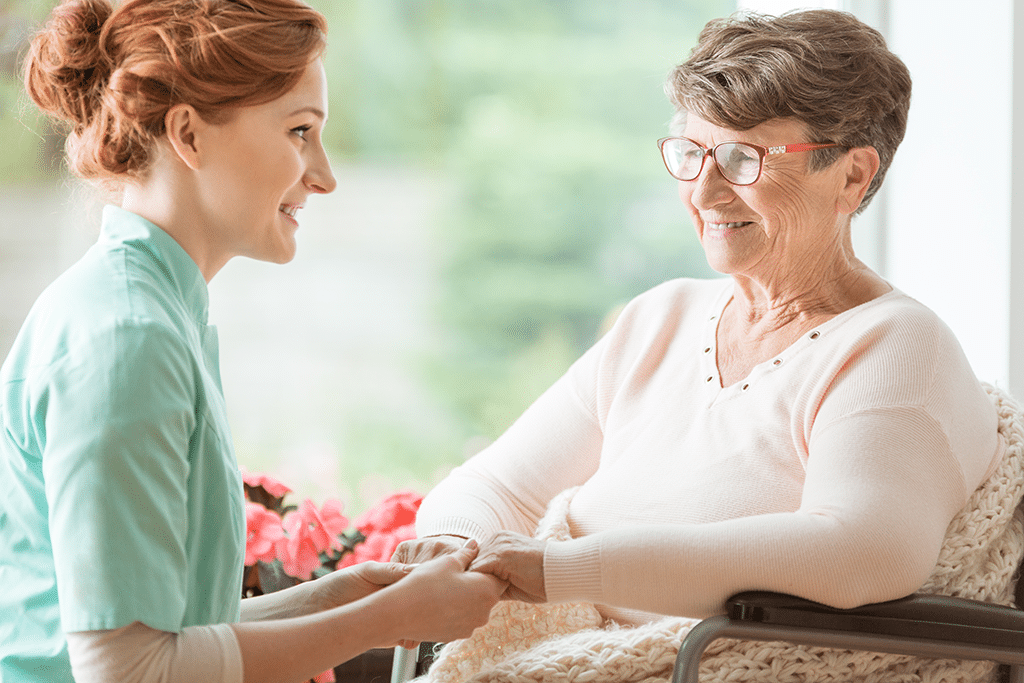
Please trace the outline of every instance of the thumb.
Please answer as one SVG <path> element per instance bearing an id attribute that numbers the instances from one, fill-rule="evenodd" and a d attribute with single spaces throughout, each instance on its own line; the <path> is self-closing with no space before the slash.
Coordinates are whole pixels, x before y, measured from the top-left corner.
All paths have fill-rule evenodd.
<path id="1" fill-rule="evenodd" d="M 477 541 L 469 538 L 461 548 L 450 556 L 458 561 L 463 571 L 467 570 L 472 562 L 478 554 L 479 548 Z"/>

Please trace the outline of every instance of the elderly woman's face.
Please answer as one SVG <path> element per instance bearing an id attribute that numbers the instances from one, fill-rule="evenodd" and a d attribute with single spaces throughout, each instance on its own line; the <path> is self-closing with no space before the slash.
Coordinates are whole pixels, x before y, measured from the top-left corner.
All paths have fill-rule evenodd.
<path id="1" fill-rule="evenodd" d="M 750 186 L 735 186 L 724 179 L 712 159 L 708 158 L 696 180 L 679 182 L 680 197 L 689 209 L 710 266 L 723 274 L 750 276 L 761 281 L 791 277 L 811 269 L 823 253 L 841 246 L 848 217 L 839 211 L 837 199 L 845 181 L 841 163 L 820 171 L 808 172 L 808 152 L 766 156 L 760 178 Z M 708 148 L 725 141 L 740 141 L 769 147 L 802 142 L 821 142 L 808 139 L 803 124 L 791 119 L 773 119 L 744 132 L 726 129 L 689 114 L 682 135 Z"/>

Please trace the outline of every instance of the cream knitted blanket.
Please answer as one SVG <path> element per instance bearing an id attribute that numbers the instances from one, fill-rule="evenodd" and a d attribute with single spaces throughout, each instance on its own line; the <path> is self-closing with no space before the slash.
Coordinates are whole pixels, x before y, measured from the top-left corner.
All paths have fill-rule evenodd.
<path id="1" fill-rule="evenodd" d="M 489 623 L 464 640 L 443 646 L 429 672 L 419 680 L 425 683 L 519 683 L 542 682 L 591 683 L 615 682 L 658 683 L 669 680 L 680 643 L 696 620 L 669 617 L 632 628 L 606 624 L 594 606 L 587 603 L 535 605 L 507 600 L 494 607 Z M 1019 507 L 1024 486 L 1024 426 L 1019 407 L 1008 395 L 993 387 L 986 387 L 999 413 L 999 429 L 1009 445 L 1003 464 L 976 492 L 950 524 L 937 566 L 921 591 L 1012 605 L 1015 571 L 1024 553 L 1024 514 Z M 837 681 L 863 683 L 973 683 L 991 680 L 995 666 L 988 662 L 917 659 L 913 657 L 771 643 L 720 639 L 711 644 L 701 662 L 701 680 L 722 683 L 817 683 Z M 567 512 L 573 489 L 553 500 L 536 536 L 543 539 L 568 539 Z"/>

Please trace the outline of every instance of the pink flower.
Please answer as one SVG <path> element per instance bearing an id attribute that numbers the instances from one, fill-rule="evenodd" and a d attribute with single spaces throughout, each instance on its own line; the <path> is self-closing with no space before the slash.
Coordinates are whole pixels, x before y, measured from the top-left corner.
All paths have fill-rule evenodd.
<path id="1" fill-rule="evenodd" d="M 282 524 L 287 537 L 277 542 L 277 556 L 282 562 L 284 571 L 289 575 L 302 580 L 310 580 L 313 571 L 322 564 L 318 554 L 330 546 L 330 539 L 323 527 L 315 506 L 310 499 L 306 499 L 297 510 L 290 511 L 284 516 Z"/>
<path id="2" fill-rule="evenodd" d="M 247 535 L 246 540 L 245 565 L 252 566 L 258 561 L 271 562 L 275 557 L 275 544 L 284 537 L 281 520 L 278 516 L 260 504 L 245 501 Z"/>
<path id="3" fill-rule="evenodd" d="M 281 561 L 284 572 L 290 576 L 304 581 L 312 578 L 313 571 L 321 566 L 319 552 L 308 532 L 304 532 L 300 530 L 283 538 L 276 543 L 276 550 L 277 558 Z"/>
<path id="4" fill-rule="evenodd" d="M 282 561 L 283 568 L 288 575 L 304 580 L 311 578 L 313 571 L 321 566 L 320 554 L 331 548 L 341 549 L 342 545 L 339 535 L 349 526 L 348 519 L 341 514 L 342 504 L 336 500 L 328 500 L 320 511 L 310 499 L 305 499 L 298 509 L 289 512 L 284 516 L 282 525 L 288 537 L 276 542 L 277 557 Z"/>
<path id="5" fill-rule="evenodd" d="M 343 506 L 342 502 L 335 499 L 326 500 L 320 510 L 319 517 L 323 527 L 331 539 L 330 543 L 333 548 L 337 550 L 341 550 L 343 546 L 340 536 L 348 529 L 350 523 L 348 519 L 342 514 Z"/>
<path id="6" fill-rule="evenodd" d="M 410 491 L 400 491 L 388 496 L 372 508 L 355 520 L 354 525 L 367 537 L 376 532 L 386 531 L 393 532 L 400 528 L 414 524 L 417 512 L 423 499 L 423 495 Z"/>
<path id="7" fill-rule="evenodd" d="M 261 487 L 265 490 L 272 496 L 276 498 L 281 498 L 291 491 L 291 489 L 279 481 L 267 475 L 251 473 L 240 467 L 242 476 L 243 482 L 251 487 Z"/>

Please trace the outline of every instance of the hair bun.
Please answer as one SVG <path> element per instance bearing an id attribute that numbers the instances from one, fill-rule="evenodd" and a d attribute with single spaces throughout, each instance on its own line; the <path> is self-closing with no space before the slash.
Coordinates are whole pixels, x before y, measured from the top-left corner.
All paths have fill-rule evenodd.
<path id="1" fill-rule="evenodd" d="M 49 22 L 32 38 L 25 64 L 25 86 L 30 96 L 42 110 L 77 127 L 87 126 L 98 106 L 103 85 L 109 77 L 112 65 L 100 46 L 101 30 L 113 11 L 110 0 L 66 0 L 53 10 Z"/>

